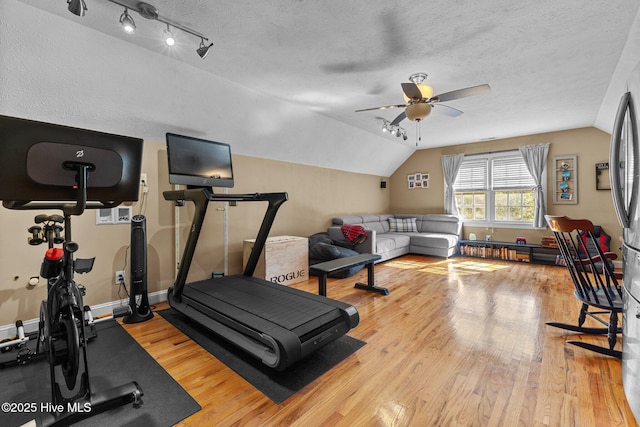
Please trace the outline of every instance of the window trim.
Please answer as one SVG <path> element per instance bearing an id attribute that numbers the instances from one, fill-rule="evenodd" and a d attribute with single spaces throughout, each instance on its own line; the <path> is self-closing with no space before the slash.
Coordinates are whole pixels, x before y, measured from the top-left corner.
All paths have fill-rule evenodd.
<path id="1" fill-rule="evenodd" d="M 519 150 L 508 150 L 490 153 L 486 153 L 465 155 L 463 162 L 469 161 L 486 160 L 487 164 L 487 180 L 486 189 L 456 189 L 454 183 L 454 195 L 459 192 L 477 192 L 484 191 L 486 200 L 485 210 L 489 220 L 472 220 L 461 218 L 464 225 L 474 227 L 501 228 L 540 229 L 544 229 L 545 227 L 539 228 L 533 226 L 533 220 L 529 222 L 517 221 L 497 221 L 494 219 L 495 211 L 495 192 L 504 191 L 509 191 L 510 189 L 501 188 L 494 190 L 492 187 L 492 160 L 497 158 L 506 157 L 522 156 Z M 547 197 L 547 167 L 545 164 L 545 169 L 543 173 L 543 179 L 541 185 L 544 190 L 545 206 Z M 512 190 L 520 190 L 525 187 L 517 187 Z"/>

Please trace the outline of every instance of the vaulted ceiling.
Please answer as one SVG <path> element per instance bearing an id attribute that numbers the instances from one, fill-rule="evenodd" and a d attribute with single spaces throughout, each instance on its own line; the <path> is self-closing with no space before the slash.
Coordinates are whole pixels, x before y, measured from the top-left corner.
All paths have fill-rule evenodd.
<path id="1" fill-rule="evenodd" d="M 479 2 L 456 0 L 413 1 L 205 0 L 149 0 L 163 17 L 181 23 L 207 36 L 214 44 L 205 60 L 195 55 L 200 39 L 175 29 L 177 44 L 169 50 L 159 38 L 166 25 L 130 12 L 138 27 L 134 35 L 122 33 L 118 20 L 125 8 L 106 0 L 85 0 L 88 10 L 83 18 L 69 13 L 65 0 L 4 0 L 0 8 L 0 113 L 32 118 L 161 140 L 168 130 L 232 143 L 236 153 L 388 176 L 415 150 L 589 126 L 610 132 L 627 73 L 640 58 L 640 23 L 637 1 L 534 1 L 490 0 Z M 422 140 L 417 142 L 416 123 L 404 120 L 408 140 L 381 133 L 382 118 L 392 120 L 403 110 L 393 109 L 355 113 L 356 109 L 403 103 L 400 84 L 415 72 L 425 72 L 436 94 L 488 82 L 491 93 L 447 102 L 465 113 L 456 119 L 435 112 L 420 123 Z"/>

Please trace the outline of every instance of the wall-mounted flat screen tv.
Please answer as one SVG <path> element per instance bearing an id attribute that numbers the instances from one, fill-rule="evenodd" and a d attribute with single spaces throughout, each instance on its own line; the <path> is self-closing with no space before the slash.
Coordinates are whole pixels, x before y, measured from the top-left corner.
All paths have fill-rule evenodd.
<path id="1" fill-rule="evenodd" d="M 7 116 L 0 116 L 0 199 L 4 201 L 74 201 L 77 196 L 78 172 L 77 165 L 87 165 L 87 201 L 115 203 L 138 200 L 143 144 L 142 139 Z"/>
<path id="2" fill-rule="evenodd" d="M 223 143 L 170 133 L 166 133 L 166 137 L 169 173 L 169 180 L 171 184 L 183 185 L 199 187 L 225 187 L 230 188 L 234 186 L 234 180 L 230 145 Z"/>

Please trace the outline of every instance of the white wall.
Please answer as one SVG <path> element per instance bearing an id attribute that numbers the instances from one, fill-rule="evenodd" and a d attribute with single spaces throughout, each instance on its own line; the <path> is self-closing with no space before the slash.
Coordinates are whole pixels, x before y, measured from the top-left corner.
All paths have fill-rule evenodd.
<path id="1" fill-rule="evenodd" d="M 48 13 L 15 0 L 3 0 L 0 6 L 0 114 L 10 115 L 162 141 L 167 131 L 223 141 L 232 144 L 233 153 L 388 177 L 412 152 L 411 148 L 333 120 L 314 112 L 256 92 L 174 59 L 125 42 L 73 21 Z M 376 152 L 375 158 L 366 154 Z"/>

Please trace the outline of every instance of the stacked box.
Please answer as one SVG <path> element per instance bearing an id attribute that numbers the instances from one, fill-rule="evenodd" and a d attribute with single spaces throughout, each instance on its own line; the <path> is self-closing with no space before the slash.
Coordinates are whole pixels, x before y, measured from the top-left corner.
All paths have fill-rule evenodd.
<path id="1" fill-rule="evenodd" d="M 276 237 L 268 237 L 258 262 L 253 276 L 283 285 L 289 285 L 308 280 L 308 238 L 289 236 L 278 236 Z M 255 239 L 252 239 L 243 241 L 243 267 L 246 265 L 252 249 L 255 243 Z"/>

